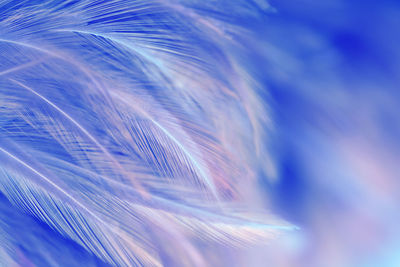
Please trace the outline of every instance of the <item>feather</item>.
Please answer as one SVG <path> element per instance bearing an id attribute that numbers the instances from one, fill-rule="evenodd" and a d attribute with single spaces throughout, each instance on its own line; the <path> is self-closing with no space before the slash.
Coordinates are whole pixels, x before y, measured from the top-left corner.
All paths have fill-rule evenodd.
<path id="1" fill-rule="evenodd" d="M 1 1 L 0 9 L 0 190 L 16 207 L 40 220 L 62 235 L 74 241 L 104 261 L 116 266 L 161 266 L 167 264 L 166 257 L 175 264 L 203 266 L 213 265 L 206 261 L 199 247 L 201 242 L 220 243 L 230 247 L 262 242 L 284 230 L 294 229 L 289 224 L 266 216 L 265 211 L 242 212 L 250 207 L 243 188 L 253 188 L 252 194 L 257 194 L 254 186 L 257 172 L 264 167 L 264 131 L 268 123 L 265 106 L 257 96 L 256 82 L 248 80 L 235 55 L 228 51 L 240 46 L 231 37 L 244 31 L 233 21 L 226 20 L 228 13 L 209 17 L 203 15 L 198 3 L 171 1 L 50 1 Z M 232 4 L 227 4 L 242 16 L 260 12 L 257 2 L 240 1 L 243 7 L 236 10 Z M 218 21 L 224 32 L 213 26 L 210 21 Z M 210 32 L 219 33 L 219 39 L 209 38 Z M 211 15 L 213 8 L 204 5 Z"/>

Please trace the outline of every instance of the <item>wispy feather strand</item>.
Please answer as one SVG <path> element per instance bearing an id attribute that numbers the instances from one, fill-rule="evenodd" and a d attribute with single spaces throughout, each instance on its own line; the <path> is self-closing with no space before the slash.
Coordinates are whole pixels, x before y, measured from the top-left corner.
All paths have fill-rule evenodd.
<path id="1" fill-rule="evenodd" d="M 200 249 L 202 241 L 234 247 L 265 241 L 278 232 L 291 227 L 271 219 L 262 212 L 249 212 L 248 196 L 257 194 L 254 184 L 258 171 L 273 173 L 266 149 L 265 129 L 269 129 L 266 108 L 257 95 L 257 82 L 251 79 L 241 67 L 237 57 L 244 46 L 235 40 L 235 35 L 245 35 L 247 31 L 234 21 L 246 16 L 257 18 L 268 6 L 260 1 L 235 1 L 235 5 L 224 0 L 211 5 L 194 1 L 0 1 L 0 190 L 18 208 L 34 216 L 65 237 L 73 240 L 105 262 L 119 266 L 160 266 L 168 264 L 187 266 L 213 266 L 224 263 L 225 259 L 207 260 L 205 250 Z M 2 254 L 8 250 L 10 257 L 1 259 L 6 262 L 18 261 L 18 253 L 2 244 Z"/>

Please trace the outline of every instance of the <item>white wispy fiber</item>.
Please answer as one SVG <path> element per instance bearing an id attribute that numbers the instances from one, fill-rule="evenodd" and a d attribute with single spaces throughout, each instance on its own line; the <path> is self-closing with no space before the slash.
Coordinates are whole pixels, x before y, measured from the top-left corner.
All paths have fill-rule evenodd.
<path id="1" fill-rule="evenodd" d="M 269 7 L 262 1 L 197 1 L 58 1 L 0 1 L 0 190 L 16 208 L 32 215 L 66 238 L 72 240 L 108 264 L 120 266 L 215 266 L 231 263 L 228 255 L 213 253 L 212 248 L 240 249 L 265 242 L 283 230 L 292 229 L 285 223 L 271 218 L 255 201 L 257 194 L 257 174 L 273 175 L 273 164 L 266 149 L 266 129 L 271 129 L 265 104 L 259 95 L 257 82 L 242 66 L 241 52 L 247 47 L 236 38 L 246 38 L 247 30 L 237 22 L 245 18 L 255 18 Z M 11 237 L 2 244 L 1 255 L 7 254 L 10 263 L 22 259 Z M 247 201 L 251 194 L 253 201 Z"/>

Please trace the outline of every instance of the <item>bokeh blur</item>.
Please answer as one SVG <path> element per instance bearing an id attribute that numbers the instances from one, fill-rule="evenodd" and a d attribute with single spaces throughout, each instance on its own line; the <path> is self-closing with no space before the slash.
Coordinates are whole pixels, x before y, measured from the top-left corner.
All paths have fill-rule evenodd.
<path id="1" fill-rule="evenodd" d="M 268 181 L 264 185 L 272 196 L 272 206 L 279 215 L 300 227 L 299 231 L 290 235 L 264 250 L 263 257 L 268 266 L 400 266 L 400 193 L 399 168 L 400 152 L 398 139 L 400 135 L 399 76 L 400 48 L 400 1 L 365 1 L 327 0 L 321 1 L 303 0 L 295 1 L 269 1 L 274 10 L 257 29 L 261 32 L 258 36 L 263 41 L 257 44 L 258 58 L 262 53 L 262 60 L 258 60 L 257 74 L 264 80 L 266 98 L 270 102 L 275 128 L 273 150 L 277 164 L 278 180 Z"/>

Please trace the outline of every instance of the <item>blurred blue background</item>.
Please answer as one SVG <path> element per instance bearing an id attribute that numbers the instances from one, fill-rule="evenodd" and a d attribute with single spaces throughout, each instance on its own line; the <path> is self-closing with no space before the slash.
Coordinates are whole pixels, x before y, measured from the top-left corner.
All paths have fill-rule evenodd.
<path id="1" fill-rule="evenodd" d="M 265 85 L 266 97 L 271 105 L 276 129 L 273 147 L 278 167 L 278 180 L 264 184 L 272 196 L 272 206 L 279 215 L 299 226 L 301 230 L 267 253 L 266 259 L 273 266 L 400 266 L 400 232 L 398 227 L 400 220 L 399 141 L 400 132 L 399 85 L 399 57 L 400 1 L 312 1 L 302 0 L 298 1 L 269 1 L 275 11 L 267 15 L 263 24 L 255 27 L 261 32 L 262 43 L 257 44 L 263 60 L 257 60 L 257 73 Z"/>

